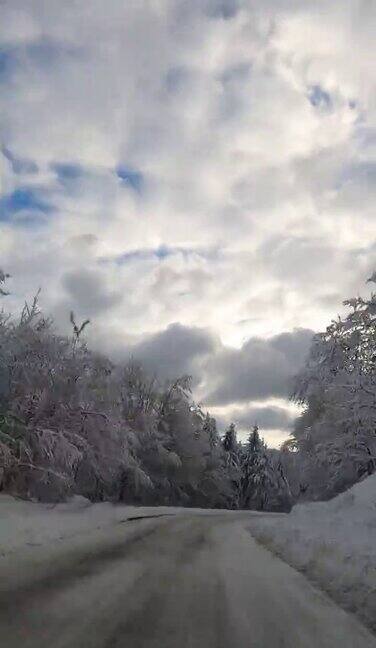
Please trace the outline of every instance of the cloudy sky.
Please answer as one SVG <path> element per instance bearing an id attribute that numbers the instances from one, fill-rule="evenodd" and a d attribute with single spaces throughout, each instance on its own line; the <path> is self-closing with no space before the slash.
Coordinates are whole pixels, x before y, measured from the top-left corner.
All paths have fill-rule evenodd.
<path id="1" fill-rule="evenodd" d="M 376 175 L 376 97 L 374 77 L 376 2 L 370 0 L 89 0 L 0 0 L 0 266 L 12 274 L 8 304 L 13 309 L 42 286 L 41 305 L 54 315 L 61 330 L 67 329 L 70 308 L 80 317 L 91 317 L 90 343 L 118 357 L 132 353 L 163 377 L 188 372 L 194 375 L 196 397 L 212 410 L 223 425 L 234 418 L 244 431 L 257 420 L 272 446 L 287 436 L 294 412 L 287 400 L 292 377 L 302 363 L 313 332 L 322 328 L 340 311 L 342 300 L 363 290 L 364 282 L 376 265 L 375 179 Z"/>

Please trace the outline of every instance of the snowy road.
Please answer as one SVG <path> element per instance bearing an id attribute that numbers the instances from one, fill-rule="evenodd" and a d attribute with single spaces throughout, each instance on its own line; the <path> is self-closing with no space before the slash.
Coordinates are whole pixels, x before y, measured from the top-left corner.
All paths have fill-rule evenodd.
<path id="1" fill-rule="evenodd" d="M 304 577 L 256 544 L 247 530 L 248 514 L 186 515 L 129 521 L 82 535 L 74 540 L 18 552 L 0 563 L 0 644 L 6 648 L 270 648 L 376 648 L 376 640 L 355 620 L 310 586 Z"/>

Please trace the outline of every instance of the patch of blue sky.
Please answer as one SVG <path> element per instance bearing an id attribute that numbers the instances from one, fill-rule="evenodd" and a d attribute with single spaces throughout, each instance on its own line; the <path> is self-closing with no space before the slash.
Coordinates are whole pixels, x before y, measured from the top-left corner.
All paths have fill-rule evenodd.
<path id="1" fill-rule="evenodd" d="M 11 78 L 17 66 L 17 59 L 14 54 L 14 49 L 10 48 L 0 47 L 0 83 L 5 83 L 11 80 Z"/>
<path id="2" fill-rule="evenodd" d="M 10 81 L 15 71 L 26 61 L 36 67 L 43 68 L 49 68 L 52 66 L 56 67 L 60 61 L 64 61 L 68 57 L 78 57 L 83 49 L 77 46 L 72 46 L 44 38 L 29 44 L 14 45 L 7 47 L 0 47 L 0 83 L 5 83 Z"/>
<path id="3" fill-rule="evenodd" d="M 316 108 L 320 108 L 329 109 L 332 105 L 332 100 L 330 94 L 326 91 L 319 85 L 315 84 L 310 87 L 307 94 L 309 100 L 312 106 Z"/>
<path id="4" fill-rule="evenodd" d="M 29 60 L 39 67 L 55 65 L 59 60 L 63 56 L 76 54 L 78 50 L 77 48 L 67 47 L 67 45 L 44 38 L 39 39 L 41 40 L 26 45 L 24 51 Z"/>
<path id="5" fill-rule="evenodd" d="M 180 248 L 171 248 L 165 245 L 160 245 L 160 246 L 152 251 L 153 255 L 162 260 L 168 257 L 180 252 Z"/>
<path id="6" fill-rule="evenodd" d="M 203 257 L 208 258 L 213 255 L 214 249 L 208 249 L 196 248 L 184 247 L 180 246 L 172 247 L 163 244 L 156 248 L 151 250 L 151 254 L 161 260 L 163 260 L 169 257 L 179 255 L 186 259 L 195 255 Z"/>
<path id="7" fill-rule="evenodd" d="M 144 185 L 144 176 L 140 171 L 129 166 L 120 164 L 116 168 L 116 174 L 123 184 L 133 190 L 138 194 L 142 193 Z"/>
<path id="8" fill-rule="evenodd" d="M 83 51 L 82 47 L 65 43 L 44 37 L 38 40 L 21 47 L 20 52 L 21 57 L 26 59 L 35 67 L 44 69 L 53 67 L 56 69 L 57 66 L 64 63 L 72 58 L 77 59 Z"/>
<path id="9" fill-rule="evenodd" d="M 98 263 L 102 265 L 113 264 L 120 266 L 131 264 L 139 262 L 146 262 L 152 260 L 153 256 L 150 249 L 144 248 L 138 248 L 140 249 L 132 250 L 119 254 L 111 256 L 104 256 L 98 259 Z"/>
<path id="10" fill-rule="evenodd" d="M 48 202 L 40 191 L 27 187 L 23 187 L 17 189 L 11 193 L 0 198 L 0 221 L 7 222 L 11 222 L 16 219 L 19 223 L 23 212 L 27 217 L 29 221 L 32 214 L 37 218 L 37 214 L 46 215 L 50 214 L 54 210 L 53 206 Z"/>
<path id="11" fill-rule="evenodd" d="M 32 160 L 25 158 L 19 157 L 12 152 L 8 147 L 4 146 L 1 149 L 1 150 L 5 158 L 9 161 L 13 171 L 16 174 L 34 174 L 38 172 L 38 167 L 36 163 Z"/>
<path id="12" fill-rule="evenodd" d="M 118 265 L 122 265 L 136 261 L 151 260 L 156 258 L 161 261 L 173 256 L 180 255 L 187 259 L 193 256 L 199 256 L 208 260 L 214 259 L 218 257 L 219 252 L 218 248 L 193 248 L 177 246 L 178 247 L 171 247 L 163 244 L 155 248 L 142 248 L 111 257 L 103 257 L 101 260 L 102 263 L 114 263 Z"/>
<path id="13" fill-rule="evenodd" d="M 84 173 L 84 171 L 80 165 L 72 163 L 53 163 L 52 168 L 55 172 L 59 180 L 63 183 L 73 181 L 79 179 Z"/>

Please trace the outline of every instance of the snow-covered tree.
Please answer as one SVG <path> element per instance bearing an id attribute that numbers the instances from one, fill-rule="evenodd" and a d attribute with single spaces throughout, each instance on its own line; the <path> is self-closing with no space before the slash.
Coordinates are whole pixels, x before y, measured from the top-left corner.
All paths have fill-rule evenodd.
<path id="1" fill-rule="evenodd" d="M 249 436 L 244 452 L 242 468 L 241 491 L 241 507 L 256 510 L 266 510 L 271 511 L 275 510 L 284 511 L 289 511 L 291 508 L 291 496 L 288 483 L 285 476 L 281 462 L 275 464 L 268 452 L 266 444 L 260 437 L 258 427 L 255 425 Z"/>
<path id="2" fill-rule="evenodd" d="M 332 496 L 350 486 L 364 475 L 372 473 L 376 466 L 376 294 L 372 293 L 368 300 L 360 297 L 343 302 L 351 309 L 347 317 L 334 320 L 326 330 L 315 337 L 306 366 L 296 379 L 295 400 L 304 406 L 304 410 L 294 429 L 294 436 L 302 464 L 302 471 L 305 477 L 302 487 L 309 496 L 319 498 Z M 376 282 L 376 274 L 369 281 Z"/>
<path id="3" fill-rule="evenodd" d="M 211 417 L 209 413 L 207 413 L 203 425 L 203 433 L 206 434 L 211 448 L 215 448 L 219 443 L 220 440 L 218 432 L 215 418 Z"/>
<path id="4" fill-rule="evenodd" d="M 262 441 L 259 435 L 258 428 L 255 425 L 248 438 L 244 451 L 242 465 L 241 490 L 241 502 L 242 508 L 263 509 L 265 499 L 264 476 L 264 469 L 265 449 Z"/>
<path id="5" fill-rule="evenodd" d="M 236 453 L 238 450 L 238 445 L 235 424 L 231 423 L 229 427 L 226 431 L 223 438 L 223 447 L 226 452 L 232 453 Z"/>
<path id="6" fill-rule="evenodd" d="M 145 504 L 167 504 L 235 508 L 240 506 L 242 475 L 244 453 L 232 424 L 221 441 L 215 419 L 193 402 L 188 375 L 162 384 L 133 361 L 116 365 L 104 356 L 90 351 L 83 338 L 87 323 L 77 324 L 72 312 L 73 337 L 57 335 L 51 319 L 45 317 L 38 307 L 38 294 L 30 305 L 26 303 L 18 319 L 0 312 L 0 487 L 45 500 L 58 500 L 75 493 L 81 494 L 93 500 L 110 499 Z M 255 477 L 253 495 L 261 502 L 263 481 Z M 260 441 L 263 452 L 257 467 L 265 460 L 269 470 L 269 460 Z M 4 283 L 7 275 L 0 273 L 0 284 Z M 269 494 L 264 504 L 269 507 Z"/>
<path id="7" fill-rule="evenodd" d="M 302 467 L 301 456 L 298 450 L 297 444 L 295 439 L 289 438 L 281 445 L 280 449 L 275 451 L 275 461 L 280 462 L 291 492 L 292 501 L 297 502 L 302 495 L 302 491 L 304 490 L 304 481 L 305 477 L 302 472 Z"/>
<path id="8" fill-rule="evenodd" d="M 44 318 L 35 299 L 30 306 L 26 304 L 19 321 L 0 315 L 0 350 L 3 366 L 7 371 L 7 396 L 0 414 L 0 476 L 6 488 L 45 499 L 60 499 L 72 493 L 80 493 L 92 499 L 112 498 L 141 503 L 187 504 L 205 506 L 228 506 L 232 498 L 232 484 L 214 419 L 194 404 L 191 397 L 189 377 L 185 376 L 163 385 L 132 361 L 117 367 L 107 359 L 89 350 L 81 336 L 82 329 L 72 319 L 77 331 L 73 338 L 56 335 L 51 320 Z"/>
<path id="9" fill-rule="evenodd" d="M 235 424 L 231 423 L 225 433 L 222 440 L 226 469 L 230 477 L 232 486 L 232 493 L 231 508 L 239 509 L 241 503 L 241 490 L 242 468 L 242 447 L 237 438 L 237 434 Z"/>
<path id="10" fill-rule="evenodd" d="M 5 296 L 9 294 L 6 290 L 5 291 L 4 285 L 6 281 L 10 276 L 9 274 L 4 273 L 4 272 L 0 267 L 0 296 Z"/>

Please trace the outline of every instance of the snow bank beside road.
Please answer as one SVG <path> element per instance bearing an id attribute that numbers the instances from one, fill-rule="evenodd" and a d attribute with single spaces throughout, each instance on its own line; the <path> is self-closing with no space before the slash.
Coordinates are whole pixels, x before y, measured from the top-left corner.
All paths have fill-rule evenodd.
<path id="1" fill-rule="evenodd" d="M 217 515 L 219 511 L 214 509 L 201 509 L 163 506 L 155 507 L 145 507 L 115 504 L 109 502 L 93 503 L 81 496 L 75 496 L 66 503 L 61 503 L 52 505 L 18 499 L 3 493 L 0 497 L 0 558 L 21 550 L 27 547 L 36 547 L 53 542 L 71 538 L 115 524 L 138 518 L 183 514 L 207 515 L 212 514 Z M 220 510 L 221 514 L 232 514 L 233 511 Z"/>
<path id="2" fill-rule="evenodd" d="M 94 504 L 80 496 L 73 497 L 69 502 L 55 505 L 37 503 L 16 499 L 7 495 L 0 495 L 0 557 L 4 556 L 26 547 L 39 546 L 51 542 L 68 538 L 113 524 L 121 522 L 133 517 L 154 516 L 181 512 L 181 509 L 169 507 L 137 507 L 121 505 L 114 505 L 108 502 Z"/>
<path id="3" fill-rule="evenodd" d="M 372 475 L 346 492 L 327 502 L 318 502 L 295 506 L 289 516 L 277 518 L 253 518 L 250 528 L 252 533 L 263 545 L 272 550 L 293 566 L 303 571 L 337 600 L 343 607 L 357 613 L 369 626 L 376 630 L 376 475 Z"/>

